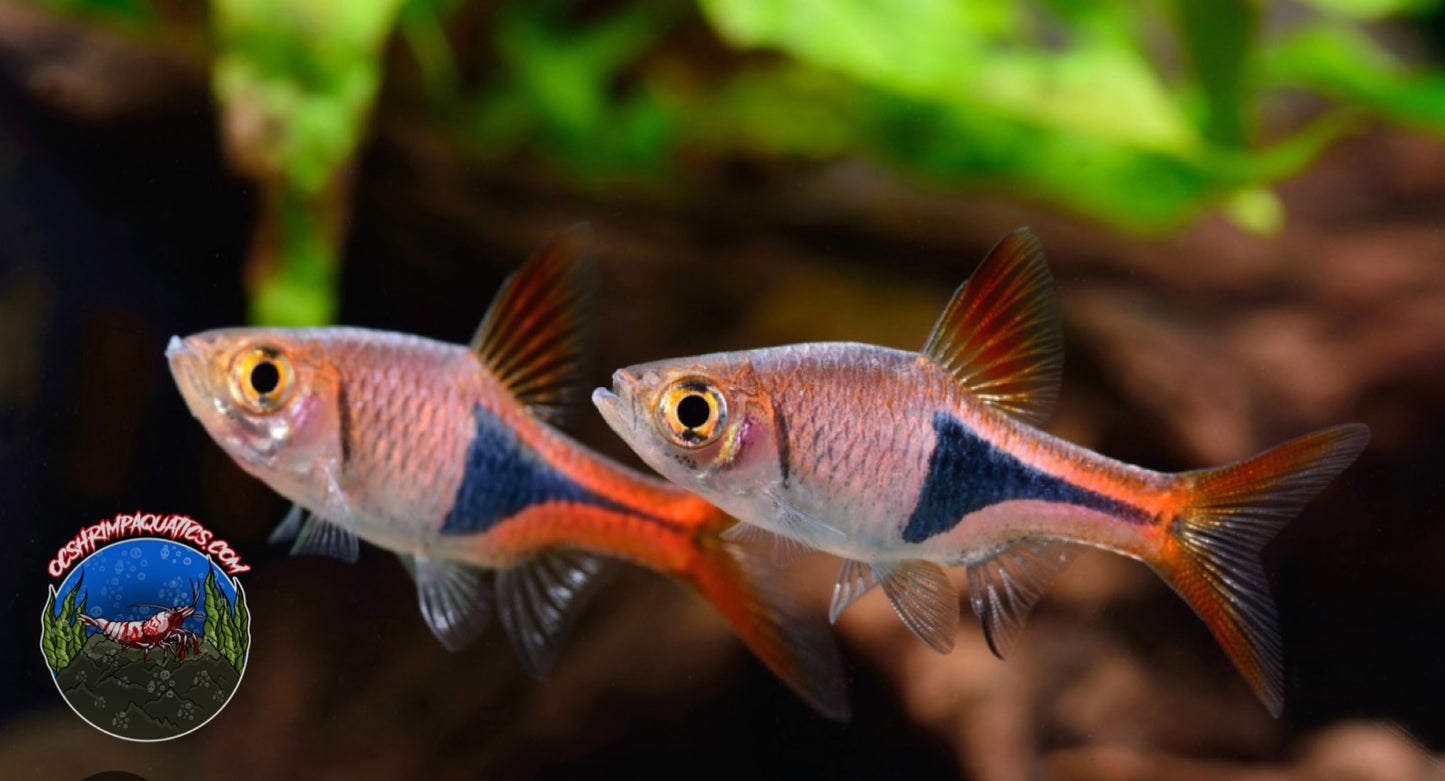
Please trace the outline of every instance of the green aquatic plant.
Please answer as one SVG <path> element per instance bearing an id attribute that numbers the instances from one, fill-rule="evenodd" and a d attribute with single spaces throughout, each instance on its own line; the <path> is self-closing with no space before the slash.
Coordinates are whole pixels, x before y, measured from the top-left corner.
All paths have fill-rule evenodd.
<path id="1" fill-rule="evenodd" d="M 383 73 L 381 54 L 403 0 L 344 3 L 328 0 L 210 0 L 214 47 L 211 84 L 222 110 L 223 135 L 232 165 L 261 186 L 260 217 L 248 270 L 253 322 L 278 325 L 313 325 L 334 320 L 342 227 L 349 209 L 349 188 L 346 174 L 365 134 Z"/>
<path id="2" fill-rule="evenodd" d="M 1373 120 L 1445 134 L 1445 71 L 1382 45 L 1376 29 L 1387 21 L 1397 33 L 1440 20 L 1443 0 L 1299 0 L 1286 15 L 1267 0 L 702 0 L 695 4 L 642 0 L 598 4 L 567 0 L 508 0 L 482 7 L 476 0 L 384 0 L 353 4 L 318 0 L 211 0 L 212 78 L 231 164 L 259 185 L 260 210 L 248 273 L 252 322 L 279 325 L 321 324 L 334 320 L 342 238 L 350 208 L 348 180 L 386 73 L 400 71 L 383 111 L 405 113 L 454 141 L 477 167 L 518 159 L 539 160 L 567 187 L 597 191 L 627 182 L 672 193 L 688 185 L 691 159 L 871 159 L 931 188 L 1013 193 L 1136 231 L 1167 231 L 1213 210 L 1254 233 L 1278 230 L 1286 216 L 1272 185 L 1305 169 L 1331 142 Z M 46 6 L 142 32 L 175 10 L 154 0 L 32 0 Z"/>
<path id="3" fill-rule="evenodd" d="M 51 669 L 55 670 L 64 669 L 77 654 L 87 639 L 85 625 L 76 618 L 86 611 L 88 595 L 76 606 L 75 601 L 76 595 L 83 583 L 84 577 L 83 572 L 64 597 L 58 613 L 55 608 L 57 592 L 53 585 L 49 587 L 49 595 L 42 617 L 42 650 Z"/>
<path id="4" fill-rule="evenodd" d="M 855 89 L 842 95 L 839 111 L 853 130 L 849 151 L 887 160 L 926 180 L 1015 191 L 1137 230 L 1171 228 L 1209 208 L 1217 208 L 1243 227 L 1264 233 L 1278 228 L 1283 214 L 1267 185 L 1299 172 L 1362 113 L 1445 132 L 1445 84 L 1438 75 L 1409 69 L 1367 39 L 1356 21 L 1338 14 L 1351 5 L 1372 6 L 1371 13 L 1403 12 L 1403 5 L 1333 2 L 1335 16 L 1311 19 L 1274 37 L 1261 31 L 1266 4 L 1249 0 L 1149 3 L 1083 0 L 1024 3 L 1007 0 L 917 0 L 885 5 L 858 0 L 819 3 L 796 0 L 699 0 L 709 21 L 737 47 L 778 50 L 810 68 L 839 76 Z M 1261 141 L 1259 116 L 1272 99 L 1289 89 L 1312 91 L 1332 102 L 1317 120 L 1268 142 Z M 775 124 L 797 121 L 785 108 L 801 102 L 773 96 Z M 1182 54 L 1171 67 L 1159 53 L 1161 49 Z M 1369 64 L 1360 71 L 1342 65 L 1357 58 Z M 1416 2 L 1408 10 L 1432 9 L 1438 4 Z"/>
<path id="5" fill-rule="evenodd" d="M 234 605 L 216 583 L 215 570 L 211 569 L 203 583 L 205 616 L 203 638 L 223 655 L 238 672 L 242 671 L 249 642 L 249 615 L 243 591 L 236 587 L 236 600 Z"/>
<path id="6" fill-rule="evenodd" d="M 646 77 L 631 85 L 620 84 L 621 77 L 677 22 L 679 5 L 664 11 L 652 4 L 629 4 L 584 26 L 567 23 L 567 1 L 504 5 L 497 12 L 493 39 L 498 63 L 480 89 L 462 100 L 462 132 L 456 137 L 482 158 L 493 158 L 529 144 L 545 151 L 556 169 L 579 183 L 594 185 L 621 178 L 654 177 L 664 172 L 677 137 L 681 118 L 669 110 L 655 86 Z"/>

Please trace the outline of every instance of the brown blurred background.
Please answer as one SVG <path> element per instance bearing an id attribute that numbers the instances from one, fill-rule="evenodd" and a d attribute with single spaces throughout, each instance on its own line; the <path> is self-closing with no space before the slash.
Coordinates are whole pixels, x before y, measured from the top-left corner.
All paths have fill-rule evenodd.
<path id="1" fill-rule="evenodd" d="M 1266 555 L 1283 619 L 1288 699 L 1284 718 L 1271 720 L 1189 608 L 1139 563 L 1096 553 L 1077 561 L 1038 607 L 1014 659 L 996 661 L 969 619 L 953 655 L 940 657 L 913 639 L 877 594 L 847 612 L 837 631 L 851 672 L 855 719 L 843 727 L 818 718 L 767 675 L 704 603 L 652 573 L 630 571 L 592 606 L 553 675 L 541 684 L 526 677 L 498 628 L 461 654 L 446 653 L 421 623 L 410 583 L 390 555 L 365 547 L 360 564 L 287 556 L 263 543 L 287 504 L 234 466 L 188 416 L 161 356 L 167 337 L 247 320 L 246 267 L 265 186 L 227 171 L 204 60 L 45 10 L 0 5 L 0 516 L 14 535 L 0 552 L 0 592 L 6 616 L 0 776 L 67 779 L 118 768 L 150 778 L 415 778 L 758 775 L 1112 779 L 1408 779 L 1444 776 L 1437 759 L 1445 748 L 1445 526 L 1445 143 L 1422 131 L 1375 124 L 1337 142 L 1277 190 L 1287 218 L 1275 235 L 1253 235 L 1210 213 L 1164 235 L 1130 234 L 1032 199 L 927 184 L 865 159 L 693 159 L 686 188 L 571 187 L 527 155 L 479 166 L 397 106 L 406 95 L 387 81 L 371 137 L 354 161 L 340 229 L 339 322 L 465 342 L 502 277 L 550 232 L 581 219 L 593 223 L 605 283 L 600 385 L 613 367 L 673 355 L 824 339 L 917 347 L 951 292 L 998 237 L 1025 223 L 1044 240 L 1062 301 L 1068 350 L 1061 403 L 1047 430 L 1117 458 L 1162 470 L 1222 463 L 1323 425 L 1360 419 L 1374 431 L 1366 454 L 1288 529 Z M 63 706 L 36 647 L 48 558 L 83 524 L 131 510 L 189 513 L 238 545 L 255 570 L 243 578 L 253 617 L 251 659 L 234 701 L 206 728 L 170 743 L 130 744 L 94 731 Z M 638 463 L 592 414 L 573 433 L 602 452 Z M 810 581 L 825 594 L 833 571 L 821 562 Z"/>

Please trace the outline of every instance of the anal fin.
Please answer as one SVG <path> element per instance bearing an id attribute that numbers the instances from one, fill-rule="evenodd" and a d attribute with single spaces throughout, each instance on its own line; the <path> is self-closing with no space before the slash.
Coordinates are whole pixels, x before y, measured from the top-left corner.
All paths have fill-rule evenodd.
<path id="1" fill-rule="evenodd" d="M 525 668 L 534 676 L 540 678 L 554 663 L 562 644 L 581 611 L 593 595 L 600 591 L 614 567 L 613 562 L 598 557 L 567 550 L 550 550 L 534 556 L 522 563 L 498 573 L 497 584 L 500 618 Z"/>
<path id="2" fill-rule="evenodd" d="M 915 559 L 896 563 L 872 565 L 872 576 L 879 582 L 898 616 L 919 639 L 940 653 L 948 654 L 953 648 L 958 626 L 958 613 L 957 594 L 941 565 L 924 560 Z"/>
<path id="3" fill-rule="evenodd" d="M 968 593 L 972 608 L 979 618 L 989 647 L 997 657 L 1004 658 L 1010 654 L 1017 643 L 1029 613 L 1058 575 L 1072 560 L 1077 551 L 1076 546 L 1054 540 L 1028 539 L 1003 549 L 988 559 L 967 568 Z"/>
<path id="4" fill-rule="evenodd" d="M 480 571 L 471 566 L 444 559 L 418 554 L 411 558 L 409 569 L 416 582 L 419 603 L 423 618 L 432 632 L 449 651 L 459 651 L 481 634 L 490 618 L 491 610 L 491 597 L 490 590 Z"/>

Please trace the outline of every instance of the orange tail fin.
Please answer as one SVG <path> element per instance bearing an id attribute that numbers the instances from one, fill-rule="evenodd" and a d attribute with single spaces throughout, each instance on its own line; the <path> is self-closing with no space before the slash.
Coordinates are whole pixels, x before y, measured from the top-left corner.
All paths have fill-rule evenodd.
<path id="1" fill-rule="evenodd" d="M 726 618 L 743 641 L 771 671 L 823 715 L 842 722 L 850 717 L 844 674 L 836 645 L 820 609 L 815 616 L 800 606 L 778 580 L 781 571 L 764 555 L 757 555 L 737 543 L 706 534 L 700 540 L 701 556 L 686 578 Z"/>
<path id="2" fill-rule="evenodd" d="M 1367 426 L 1347 423 L 1297 438 L 1254 457 L 1219 468 L 1181 474 L 1192 494 L 1171 531 L 1171 541 L 1177 553 L 1154 565 L 1161 575 L 1196 611 L 1275 717 L 1283 708 L 1283 667 L 1276 611 L 1260 559 L 1261 550 L 1308 502 L 1355 459 L 1369 439 Z"/>

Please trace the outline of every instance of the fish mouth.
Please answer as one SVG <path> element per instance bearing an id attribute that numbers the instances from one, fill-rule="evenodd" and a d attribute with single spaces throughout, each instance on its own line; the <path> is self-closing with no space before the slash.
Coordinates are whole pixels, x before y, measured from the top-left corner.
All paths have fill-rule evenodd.
<path id="1" fill-rule="evenodd" d="M 635 428 L 637 416 L 633 392 L 635 378 L 625 370 L 619 370 L 613 373 L 613 386 L 612 390 L 602 387 L 596 388 L 592 395 L 592 401 L 610 427 L 617 433 L 625 438 L 628 432 Z"/>
<path id="2" fill-rule="evenodd" d="M 193 415 L 200 418 L 204 407 L 201 401 L 208 395 L 206 361 L 207 345 L 196 337 L 181 338 L 173 335 L 166 346 L 165 355 L 173 378 L 176 384 Z"/>

